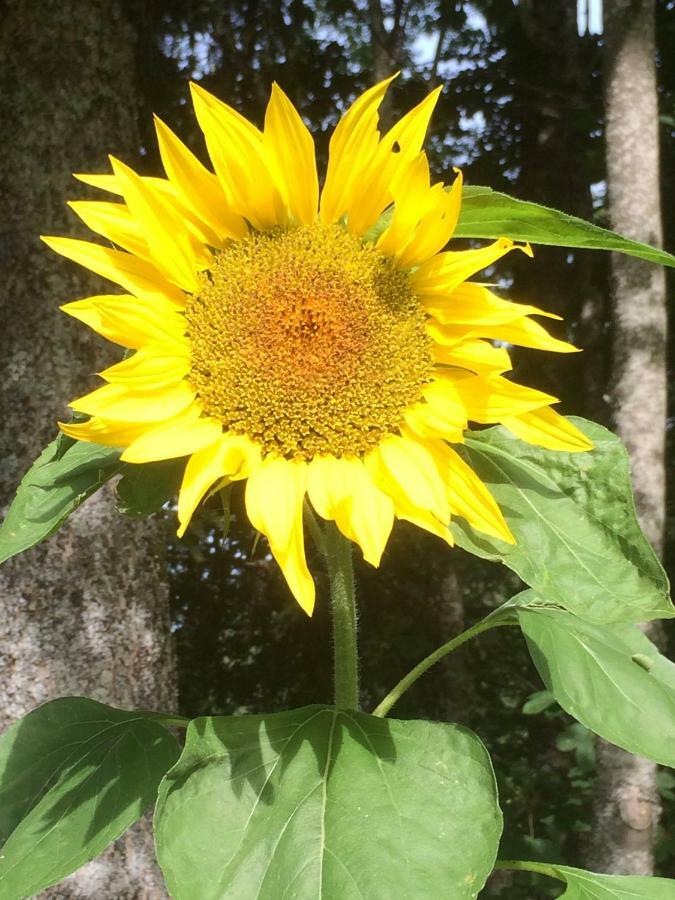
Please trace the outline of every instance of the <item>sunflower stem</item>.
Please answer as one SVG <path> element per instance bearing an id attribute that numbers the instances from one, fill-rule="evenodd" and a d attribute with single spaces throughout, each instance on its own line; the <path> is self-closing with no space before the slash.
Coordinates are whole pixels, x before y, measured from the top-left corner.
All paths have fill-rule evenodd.
<path id="1" fill-rule="evenodd" d="M 566 881 L 552 866 L 545 864 L 527 861 L 519 861 L 505 860 L 495 862 L 495 870 L 509 870 L 530 872 L 543 875 L 561 881 Z"/>
<path id="2" fill-rule="evenodd" d="M 496 627 L 514 624 L 518 621 L 514 619 L 512 612 L 502 607 L 494 611 L 481 621 L 444 644 L 424 659 L 400 680 L 373 711 L 373 716 L 384 717 L 401 697 L 424 673 L 448 654 L 477 635 Z"/>
<path id="3" fill-rule="evenodd" d="M 352 549 L 350 541 L 343 536 L 333 522 L 327 522 L 325 529 L 325 542 L 326 558 L 331 592 L 333 627 L 334 663 L 334 702 L 337 707 L 356 710 L 359 706 L 357 631 L 354 579 L 352 561 Z"/>

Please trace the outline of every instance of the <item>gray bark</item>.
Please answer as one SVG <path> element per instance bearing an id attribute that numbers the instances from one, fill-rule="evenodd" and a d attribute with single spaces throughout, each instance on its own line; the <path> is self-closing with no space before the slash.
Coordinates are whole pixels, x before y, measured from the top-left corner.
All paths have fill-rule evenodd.
<path id="1" fill-rule="evenodd" d="M 666 414 L 666 310 L 665 279 L 663 269 L 617 254 L 612 260 L 613 318 L 613 402 L 616 430 L 626 445 L 630 456 L 637 509 L 644 532 L 658 553 L 662 550 L 665 501 L 664 451 Z M 611 227 L 627 236 L 659 246 L 662 241 L 658 149 L 658 113 L 655 71 L 654 0 L 605 0 L 605 30 L 607 53 L 606 98 L 606 147 Z M 653 874 L 653 840 L 661 809 L 655 783 L 656 767 L 652 762 L 634 757 L 603 742 L 598 747 L 599 774 L 596 787 L 594 834 L 590 862 L 596 870 L 620 874 Z M 645 628 L 654 638 L 655 628 Z"/>
<path id="2" fill-rule="evenodd" d="M 137 153 L 134 33 L 117 0 L 5 0 L 0 17 L 0 63 L 4 84 L 0 96 L 0 133 L 3 137 L 0 167 L 0 195 L 3 199 L 0 238 L 1 327 L 0 352 L 4 368 L 0 391 L 3 419 L 0 478 L 0 504 L 7 505 L 24 471 L 56 432 L 56 419 L 66 415 L 66 403 L 95 385 L 92 374 L 120 354 L 57 309 L 61 302 L 115 290 L 50 252 L 37 238 L 40 233 L 85 235 L 64 203 L 86 192 L 69 174 L 74 171 L 106 171 L 108 151 L 131 161 Z M 82 507 L 56 537 L 0 568 L 3 613 L 0 623 L 0 726 L 4 727 L 39 703 L 61 695 L 84 695 L 122 707 L 175 708 L 176 690 L 170 643 L 167 582 L 163 570 L 163 532 L 157 523 L 122 518 L 114 510 L 110 490 L 104 490 Z M 154 863 L 149 823 L 144 821 L 95 862 L 47 893 L 52 897 L 89 898 L 158 898 L 166 896 L 160 873 Z"/>

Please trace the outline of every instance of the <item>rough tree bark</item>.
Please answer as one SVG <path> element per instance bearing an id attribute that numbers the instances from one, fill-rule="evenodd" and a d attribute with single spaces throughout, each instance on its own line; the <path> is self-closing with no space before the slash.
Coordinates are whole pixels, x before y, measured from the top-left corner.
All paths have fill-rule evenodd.
<path id="1" fill-rule="evenodd" d="M 626 444 L 630 456 L 637 509 L 644 532 L 658 553 L 662 550 L 665 502 L 665 477 L 664 454 L 666 411 L 666 307 L 664 270 L 629 257 L 615 255 L 612 260 L 613 326 L 614 335 L 613 402 L 616 430 Z M 662 241 L 658 149 L 658 111 L 655 68 L 654 0 L 605 0 L 606 74 L 606 150 L 611 228 L 632 237 L 658 246 Z M 656 767 L 652 762 L 632 756 L 602 741 L 598 747 L 598 772 L 594 810 L 594 833 L 590 863 L 594 869 L 611 873 L 649 874 L 653 872 L 653 838 L 661 811 L 655 781 Z"/>
<path id="2" fill-rule="evenodd" d="M 37 237 L 41 233 L 77 233 L 74 216 L 66 214 L 65 199 L 84 194 L 70 176 L 71 171 L 104 171 L 107 151 L 133 158 L 136 153 L 134 34 L 120 2 L 109 0 L 4 0 L 0 5 L 0 66 L 4 77 L 0 97 L 0 132 L 3 137 L 0 182 L 3 215 L 0 222 L 1 356 L 3 363 L 0 400 L 3 417 L 0 481 L 0 503 L 8 503 L 24 471 L 56 431 L 55 421 L 65 414 L 65 402 L 92 387 L 92 374 L 106 364 L 104 344 L 57 310 L 60 303 L 111 289 L 47 250 Z M 0 624 L 0 726 L 4 727 L 36 705 L 59 695 L 82 694 L 123 707 L 175 708 L 175 680 L 170 645 L 167 586 L 162 564 L 163 540 L 158 524 L 123 519 L 115 513 L 109 491 L 103 491 L 85 505 L 56 537 L 0 568 L 0 590 L 3 612 Z M 98 859 L 47 895 L 74 898 L 158 898 L 166 896 L 153 856 L 149 824 L 143 823 Z"/>

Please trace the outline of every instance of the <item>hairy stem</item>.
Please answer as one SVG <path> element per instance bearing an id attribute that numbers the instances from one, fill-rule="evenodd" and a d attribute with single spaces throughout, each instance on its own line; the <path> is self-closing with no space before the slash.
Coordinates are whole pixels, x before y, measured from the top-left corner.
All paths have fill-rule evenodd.
<path id="1" fill-rule="evenodd" d="M 332 606 L 334 657 L 334 701 L 336 706 L 348 709 L 359 709 L 357 629 L 354 580 L 352 562 L 352 549 L 350 541 L 341 534 L 333 522 L 328 522 L 324 534 L 325 552 L 330 584 Z"/>

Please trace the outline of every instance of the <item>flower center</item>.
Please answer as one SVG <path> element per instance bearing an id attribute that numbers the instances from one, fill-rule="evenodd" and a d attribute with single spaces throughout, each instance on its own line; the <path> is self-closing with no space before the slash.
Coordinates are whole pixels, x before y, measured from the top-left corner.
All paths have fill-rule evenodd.
<path id="1" fill-rule="evenodd" d="M 426 332 L 424 314 L 404 274 L 374 248 L 338 226 L 311 225 L 253 233 L 218 253 L 198 292 L 189 299 L 186 314 L 192 349 L 190 380 L 206 413 L 220 420 L 226 430 L 246 435 L 261 444 L 265 453 L 308 459 L 319 453 L 362 455 L 402 424 L 405 409 L 418 400 L 432 372 L 431 341 Z"/>

